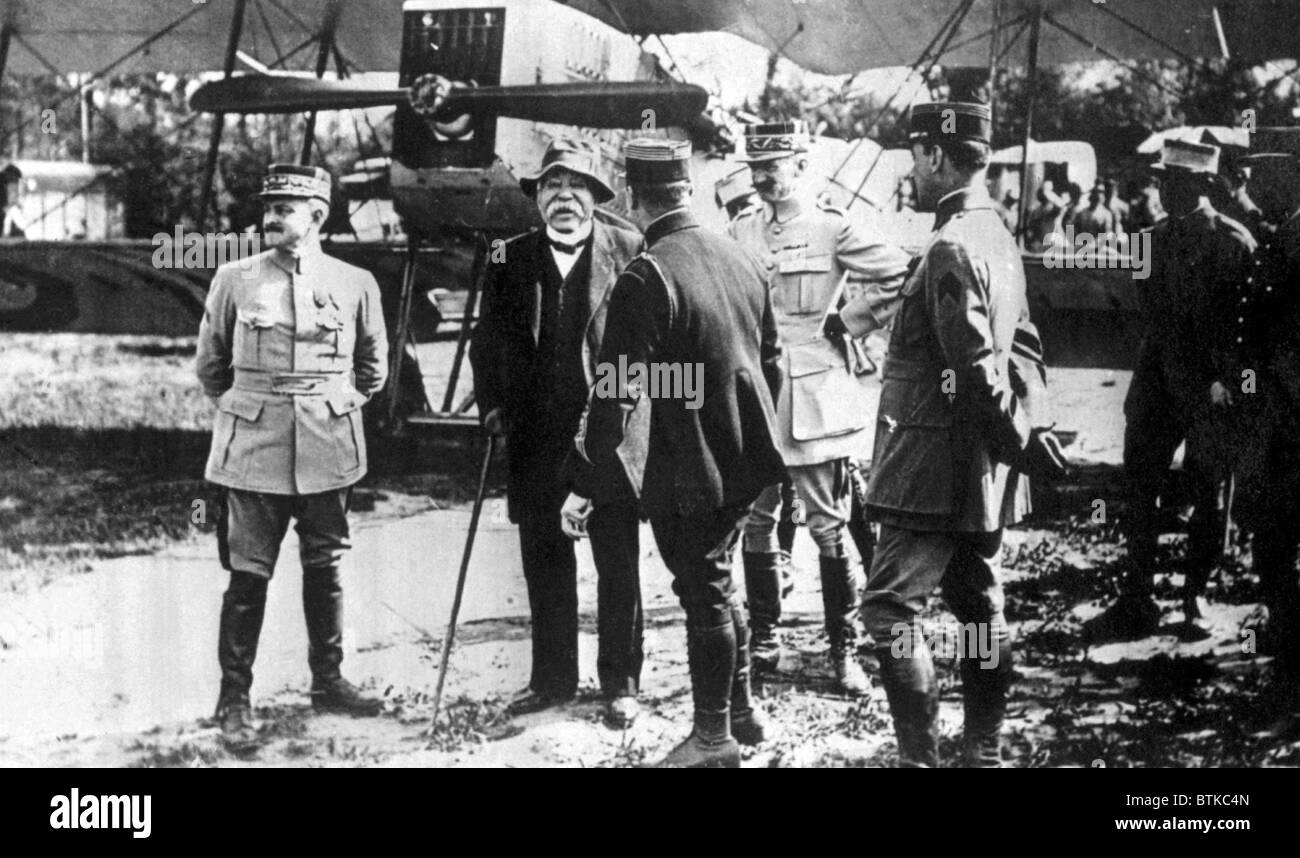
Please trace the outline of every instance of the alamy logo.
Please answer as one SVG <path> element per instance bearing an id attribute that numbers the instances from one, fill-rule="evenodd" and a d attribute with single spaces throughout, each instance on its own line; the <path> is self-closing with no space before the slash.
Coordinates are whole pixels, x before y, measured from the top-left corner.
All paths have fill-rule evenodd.
<path id="1" fill-rule="evenodd" d="M 1130 269 L 1132 279 L 1146 279 L 1150 276 L 1152 260 L 1151 249 L 1152 233 L 1142 232 L 1129 235 L 1121 233 L 1105 233 L 1098 235 L 1086 232 L 1076 232 L 1072 223 L 1062 232 L 1054 232 L 1048 236 L 1048 247 L 1043 256 L 1044 267 L 1051 269 Z"/>
<path id="2" fill-rule="evenodd" d="M 50 825 L 52 829 L 130 829 L 134 838 L 141 839 L 149 837 L 151 832 L 151 796 L 81 794 L 78 788 L 72 788 L 69 795 L 55 795 L 51 799 Z"/>
<path id="3" fill-rule="evenodd" d="M 160 269 L 213 269 L 228 263 L 240 263 L 241 276 L 248 279 L 258 276 L 257 265 L 247 261 L 261 252 L 261 239 L 258 233 L 206 233 L 186 232 L 178 225 L 172 234 L 161 232 L 154 235 L 152 242 L 155 249 L 152 258 L 154 267 Z"/>
<path id="4" fill-rule="evenodd" d="M 617 364 L 602 362 L 597 364 L 593 392 L 596 398 L 638 399 L 644 394 L 653 399 L 683 399 L 686 409 L 697 410 L 702 406 L 704 367 L 703 363 L 650 362 L 649 366 L 639 361 L 629 364 L 626 355 L 619 355 Z"/>

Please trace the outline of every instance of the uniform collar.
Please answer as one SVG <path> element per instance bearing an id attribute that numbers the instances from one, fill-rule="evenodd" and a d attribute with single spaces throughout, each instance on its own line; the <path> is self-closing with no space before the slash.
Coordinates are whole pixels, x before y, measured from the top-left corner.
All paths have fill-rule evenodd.
<path id="1" fill-rule="evenodd" d="M 795 195 L 775 203 L 763 202 L 765 222 L 769 224 L 774 222 L 781 223 L 786 223 L 802 214 L 804 209 L 804 203 Z"/>
<path id="2" fill-rule="evenodd" d="M 647 246 L 652 245 L 665 236 L 670 233 L 689 228 L 699 227 L 689 208 L 679 207 L 663 214 L 652 221 L 645 230 L 645 241 Z"/>
<path id="3" fill-rule="evenodd" d="M 293 253 L 276 248 L 272 251 L 271 260 L 279 267 L 287 273 L 293 275 L 300 275 L 307 274 L 318 268 L 324 255 L 318 242 L 299 248 L 297 252 Z"/>
<path id="4" fill-rule="evenodd" d="M 936 221 L 935 228 L 938 229 L 959 212 L 980 209 L 993 209 L 993 202 L 986 189 L 981 186 L 968 186 L 951 192 L 941 198 L 936 205 Z"/>

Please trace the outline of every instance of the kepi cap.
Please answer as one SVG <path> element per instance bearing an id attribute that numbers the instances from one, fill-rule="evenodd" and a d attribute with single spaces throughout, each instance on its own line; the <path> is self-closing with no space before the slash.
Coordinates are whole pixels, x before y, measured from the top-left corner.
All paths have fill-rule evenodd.
<path id="1" fill-rule="evenodd" d="M 752 180 L 752 175 L 747 167 L 741 166 L 736 166 L 725 176 L 715 183 L 715 199 L 718 206 L 725 207 L 746 196 L 756 193 Z"/>
<path id="2" fill-rule="evenodd" d="M 1300 160 L 1300 127 L 1262 127 L 1251 134 L 1249 154 L 1240 158 L 1239 162 L 1248 165 L 1268 161 L 1291 160 Z"/>
<path id="3" fill-rule="evenodd" d="M 259 196 L 264 198 L 273 197 L 310 198 L 319 199 L 328 205 L 331 201 L 332 178 L 329 172 L 319 167 L 291 164 L 272 164 L 268 168 Z"/>
<path id="4" fill-rule="evenodd" d="M 949 141 L 960 141 L 990 144 L 992 137 L 992 117 L 990 107 L 986 104 L 971 102 L 933 102 L 913 105 L 910 112 L 908 145 L 919 143 L 935 143 Z"/>
<path id="5" fill-rule="evenodd" d="M 658 138 L 640 138 L 628 142 L 624 147 L 626 175 L 629 184 L 662 184 L 691 179 L 689 165 L 692 150 L 690 142 Z"/>
<path id="6" fill-rule="evenodd" d="M 1164 142 L 1160 162 L 1151 167 L 1154 172 L 1167 175 L 1193 175 L 1209 178 L 1218 176 L 1220 149 L 1214 145 L 1183 140 L 1171 139 Z"/>
<path id="7" fill-rule="evenodd" d="M 739 142 L 735 160 L 746 163 L 753 163 L 773 160 L 807 152 L 811 145 L 811 136 L 805 122 L 801 120 L 746 125 L 742 139 L 743 150 Z"/>

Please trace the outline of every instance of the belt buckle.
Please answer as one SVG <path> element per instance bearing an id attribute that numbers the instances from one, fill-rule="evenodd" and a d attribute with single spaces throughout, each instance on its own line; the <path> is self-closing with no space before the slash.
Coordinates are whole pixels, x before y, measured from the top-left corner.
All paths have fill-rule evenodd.
<path id="1" fill-rule="evenodd" d="M 284 395 L 307 394 L 316 392 L 322 385 L 325 379 L 288 375 L 273 375 L 271 379 L 271 388 L 273 393 Z"/>

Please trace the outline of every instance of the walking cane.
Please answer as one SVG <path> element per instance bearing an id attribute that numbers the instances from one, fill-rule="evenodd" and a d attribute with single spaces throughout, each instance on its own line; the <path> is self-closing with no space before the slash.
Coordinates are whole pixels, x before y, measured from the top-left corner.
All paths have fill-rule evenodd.
<path id="1" fill-rule="evenodd" d="M 1224 528 L 1221 559 L 1227 556 L 1230 546 L 1230 537 L 1232 521 L 1232 513 L 1235 491 L 1235 474 L 1230 473 L 1228 477 L 1227 492 L 1224 515 Z"/>
<path id="2" fill-rule="evenodd" d="M 435 725 L 440 706 L 450 655 L 453 646 L 458 615 L 461 604 L 468 567 L 482 507 L 491 463 L 495 450 L 496 436 L 489 434 L 470 522 L 467 539 L 463 554 L 448 627 L 443 644 L 438 677 L 434 699 L 431 725 Z"/>

